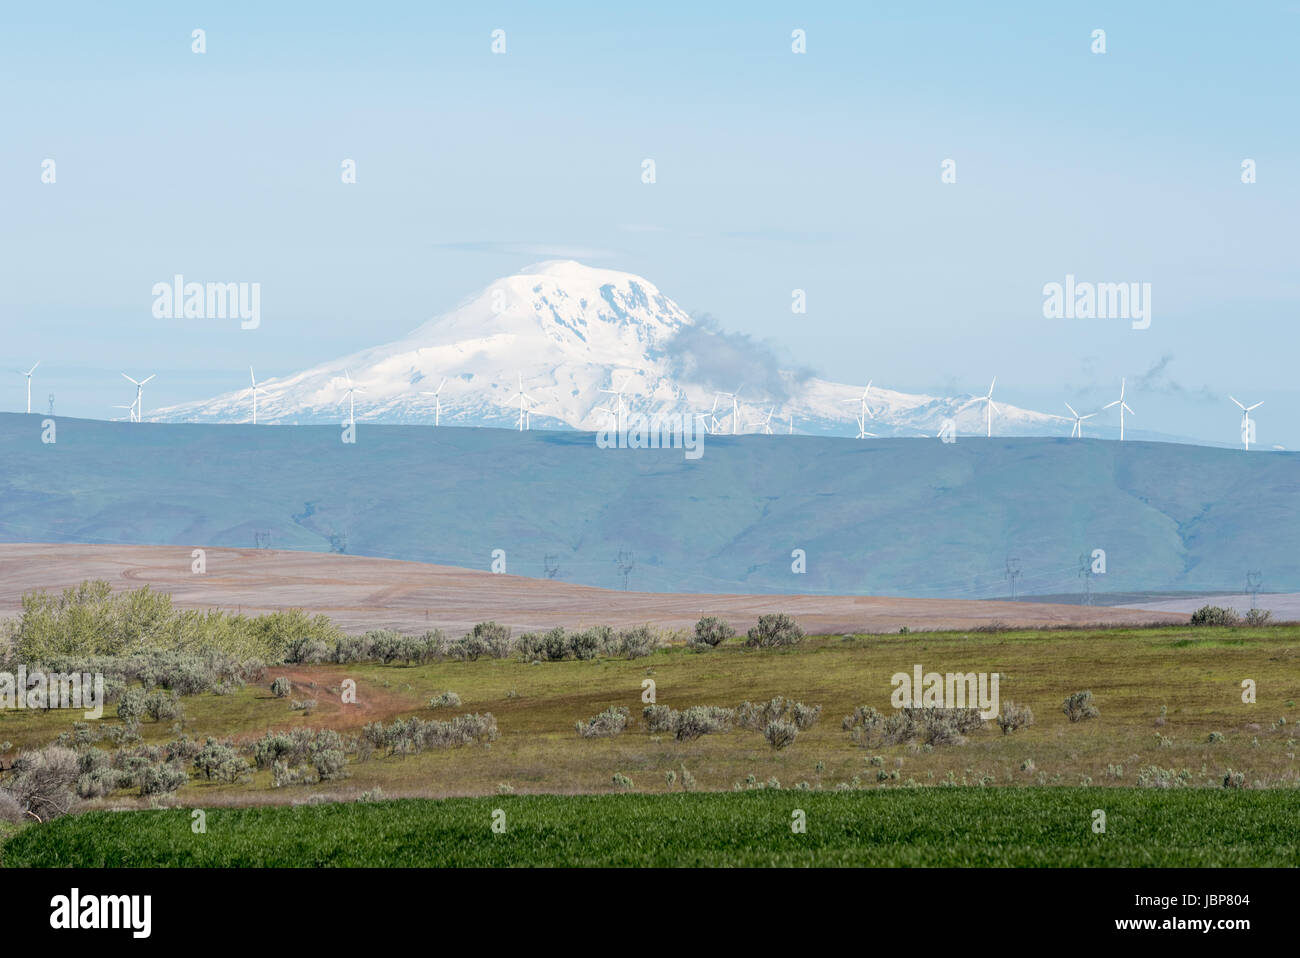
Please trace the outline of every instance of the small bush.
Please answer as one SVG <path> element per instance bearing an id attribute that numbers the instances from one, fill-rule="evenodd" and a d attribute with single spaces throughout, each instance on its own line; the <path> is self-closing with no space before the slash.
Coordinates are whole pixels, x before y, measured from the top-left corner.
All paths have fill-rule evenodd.
<path id="1" fill-rule="evenodd" d="M 765 648 L 787 647 L 794 646 L 803 640 L 804 632 L 791 617 L 783 613 L 760 615 L 757 624 L 748 631 L 745 645 L 750 647 Z"/>
<path id="2" fill-rule="evenodd" d="M 29 820 L 33 817 L 45 822 L 68 813 L 76 800 L 76 786 L 80 771 L 79 758 L 74 750 L 59 746 L 48 746 L 40 750 L 23 752 L 14 760 L 9 781 L 5 783 L 3 791 L 8 793 Z"/>
<path id="3" fill-rule="evenodd" d="M 607 709 L 584 723 L 580 721 L 576 723 L 577 732 L 582 738 L 605 737 L 611 737 L 620 734 L 626 727 L 629 715 L 629 708 L 618 706 Z"/>
<path id="4" fill-rule="evenodd" d="M 1009 700 L 1003 704 L 1001 713 L 996 720 L 1004 735 L 1014 731 L 1034 724 L 1034 718 L 1032 710 L 1029 706 L 1019 706 Z"/>
<path id="5" fill-rule="evenodd" d="M 797 736 L 797 729 L 795 723 L 782 720 L 777 720 L 770 723 L 764 730 L 764 738 L 773 748 L 779 750 L 789 746 L 794 742 Z"/>
<path id="6" fill-rule="evenodd" d="M 719 617 L 707 616 L 700 619 L 695 626 L 694 636 L 688 641 L 688 647 L 694 650 L 701 651 L 714 648 L 735 636 L 735 630 L 726 622 Z"/>
<path id="7" fill-rule="evenodd" d="M 1190 782 L 1190 772 L 1186 769 L 1163 768 L 1155 765 L 1147 765 L 1139 769 L 1136 782 L 1139 787 L 1158 788 L 1165 789 L 1187 787 Z"/>
<path id="8" fill-rule="evenodd" d="M 1209 733 L 1207 741 L 1212 744 L 1224 741 L 1224 737 L 1222 733 L 1215 731 Z"/>
<path id="9" fill-rule="evenodd" d="M 614 787 L 626 790 L 631 790 L 634 786 L 633 780 L 621 773 L 615 773 L 612 777 L 612 783 Z"/>
<path id="10" fill-rule="evenodd" d="M 1063 711 L 1072 723 L 1094 718 L 1100 714 L 1098 709 L 1093 704 L 1093 698 L 1090 690 L 1073 693 L 1064 700 Z"/>
<path id="11" fill-rule="evenodd" d="M 1245 617 L 1245 624 L 1252 627 L 1263 626 L 1271 620 L 1271 611 L 1252 608 L 1247 613 Z"/>
<path id="12" fill-rule="evenodd" d="M 1207 605 L 1196 610 L 1191 617 L 1190 624 L 1194 626 L 1234 626 L 1240 623 L 1239 616 L 1233 609 Z"/>
<path id="13" fill-rule="evenodd" d="M 271 683 L 271 691 L 274 696 L 278 698 L 282 698 L 286 697 L 290 694 L 292 687 L 289 679 L 285 677 L 278 677 Z"/>
<path id="14" fill-rule="evenodd" d="M 1223 788 L 1241 789 L 1245 787 L 1245 778 L 1244 773 L 1238 772 L 1228 769 L 1223 780 Z"/>
<path id="15" fill-rule="evenodd" d="M 458 694 L 453 691 L 448 690 L 429 700 L 428 707 L 432 709 L 447 707 L 457 707 L 461 705 L 461 700 Z"/>

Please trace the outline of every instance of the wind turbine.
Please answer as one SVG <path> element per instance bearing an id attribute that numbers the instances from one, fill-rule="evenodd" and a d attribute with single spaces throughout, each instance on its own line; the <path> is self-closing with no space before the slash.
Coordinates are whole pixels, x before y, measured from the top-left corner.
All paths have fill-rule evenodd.
<path id="1" fill-rule="evenodd" d="M 722 394 L 715 394 L 715 398 L 713 406 L 709 414 L 709 423 L 706 427 L 706 432 L 712 433 L 716 433 L 718 429 L 718 421 L 716 415 L 716 411 L 718 403 Z"/>
<path id="2" fill-rule="evenodd" d="M 519 399 L 520 407 L 518 425 L 518 431 L 524 431 L 530 427 L 530 412 L 525 408 L 525 402 L 534 404 L 535 400 L 524 392 L 522 388 L 522 375 L 518 372 L 518 390 L 517 395 Z"/>
<path id="3" fill-rule="evenodd" d="M 986 437 L 991 438 L 991 420 L 993 412 L 1000 412 L 992 400 L 992 395 L 996 381 L 996 375 L 992 380 L 988 394 L 984 397 L 975 400 L 975 402 L 983 401 L 986 402 Z"/>
<path id="4" fill-rule="evenodd" d="M 1126 410 L 1130 414 L 1135 415 L 1134 411 L 1130 408 L 1124 400 L 1126 385 L 1125 381 L 1122 377 L 1121 386 L 1121 394 L 1119 398 L 1103 407 L 1104 410 L 1118 405 L 1120 408 L 1120 440 L 1123 441 L 1124 437 L 1124 414 Z"/>
<path id="5" fill-rule="evenodd" d="M 1066 406 L 1074 417 L 1074 421 L 1071 438 L 1082 438 L 1082 421 L 1088 418 L 1092 418 L 1096 413 L 1080 416 L 1074 408 L 1066 401 Z"/>
<path id="6" fill-rule="evenodd" d="M 614 389 L 600 389 L 597 391 L 615 396 L 617 405 L 615 413 L 616 419 L 616 430 L 620 435 L 623 431 L 623 394 L 633 374 L 629 374 L 625 379 L 623 385 Z M 611 386 L 615 385 L 611 375 Z"/>
<path id="7" fill-rule="evenodd" d="M 743 387 L 743 382 L 734 393 L 721 393 L 721 395 L 730 397 L 732 402 L 732 428 L 731 432 L 733 435 L 737 434 L 738 428 L 738 396 Z"/>
<path id="8" fill-rule="evenodd" d="M 1249 413 L 1263 404 L 1263 400 L 1248 407 L 1244 405 L 1233 397 L 1229 396 L 1230 399 L 1243 410 L 1242 437 L 1245 446 L 1245 450 L 1249 451 L 1251 431 L 1251 422 Z"/>
<path id="9" fill-rule="evenodd" d="M 345 376 L 347 381 L 348 387 L 345 394 L 349 404 L 349 420 L 348 425 L 351 426 L 355 424 L 354 413 L 354 393 L 359 391 L 362 392 L 367 391 L 362 387 L 358 387 L 354 385 L 350 377 L 350 372 L 345 368 Z"/>
<path id="10" fill-rule="evenodd" d="M 420 394 L 422 395 L 435 397 L 435 426 L 440 425 L 440 393 L 447 381 L 444 377 L 436 390 L 431 392 L 425 391 Z"/>
<path id="11" fill-rule="evenodd" d="M 251 387 L 249 391 L 252 398 L 252 424 L 256 426 L 257 420 L 257 393 L 259 388 L 262 388 L 256 381 L 252 366 L 250 366 L 250 375 Z"/>
<path id="12" fill-rule="evenodd" d="M 763 432 L 770 435 L 772 434 L 772 429 L 770 423 L 775 407 L 771 407 L 765 419 L 756 421 L 749 424 L 749 426 L 753 426 L 757 425 L 761 427 Z"/>
<path id="13" fill-rule="evenodd" d="M 22 373 L 26 378 L 26 412 L 31 414 L 31 381 L 33 372 L 39 365 L 41 361 L 37 361 L 26 373 Z"/>
<path id="14" fill-rule="evenodd" d="M 114 403 L 113 408 L 124 409 L 128 410 L 128 421 L 133 422 L 135 421 L 135 408 L 134 403 L 129 405 L 115 404 Z M 113 420 L 117 422 L 121 420 Z"/>
<path id="15" fill-rule="evenodd" d="M 137 408 L 135 421 L 142 422 L 143 418 L 142 391 L 143 386 L 153 379 L 156 374 L 152 374 L 142 381 L 137 381 L 123 373 L 123 377 L 137 386 L 137 392 L 136 399 L 134 404 Z"/>
<path id="16" fill-rule="evenodd" d="M 854 399 L 842 400 L 843 404 L 860 403 L 860 411 L 856 420 L 859 427 L 859 432 L 856 438 L 860 439 L 869 436 L 876 437 L 864 429 L 867 417 L 874 417 L 874 412 L 868 404 L 869 391 L 872 383 L 869 381 L 860 399 Z"/>

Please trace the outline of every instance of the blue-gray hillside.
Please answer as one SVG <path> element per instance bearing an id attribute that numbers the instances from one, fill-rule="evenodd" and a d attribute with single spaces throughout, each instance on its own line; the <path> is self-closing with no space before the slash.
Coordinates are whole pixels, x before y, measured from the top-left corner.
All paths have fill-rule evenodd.
<path id="1" fill-rule="evenodd" d="M 630 588 L 655 591 L 747 591 L 979 597 L 1005 595 L 1007 557 L 1019 559 L 1021 592 L 1080 592 L 1079 555 L 1104 548 L 1108 573 L 1093 580 L 1094 591 L 1239 589 L 1249 570 L 1260 570 L 1267 590 L 1300 590 L 1300 454 L 1242 451 L 1174 444 L 1038 438 L 857 440 L 798 436 L 708 436 L 701 459 L 687 460 L 680 450 L 598 449 L 590 433 L 358 424 L 356 445 L 344 445 L 337 426 L 268 426 L 57 421 L 57 443 L 41 443 L 41 416 L 0 414 L 0 540 L 252 547 L 265 532 L 272 548 L 346 552 L 488 569 L 494 550 L 504 550 L 509 573 L 541 577 L 549 565 L 565 581 L 622 588 L 618 553 L 630 553 Z M 807 574 L 792 573 L 792 550 L 805 551 Z"/>

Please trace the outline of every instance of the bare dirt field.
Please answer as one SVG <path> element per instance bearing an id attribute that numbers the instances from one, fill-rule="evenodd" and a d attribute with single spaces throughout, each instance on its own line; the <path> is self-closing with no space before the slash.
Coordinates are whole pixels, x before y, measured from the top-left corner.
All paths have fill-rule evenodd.
<path id="1" fill-rule="evenodd" d="M 1186 613 L 1001 601 L 916 599 L 864 596 L 665 594 L 615 591 L 545 580 L 403 561 L 321 553 L 216 548 L 206 549 L 206 573 L 192 573 L 191 549 L 184 547 L 0 543 L 0 616 L 17 614 L 23 593 L 37 589 L 57 591 L 86 579 L 105 579 L 122 590 L 146 585 L 171 593 L 178 607 L 219 608 L 253 614 L 293 607 L 326 614 L 348 632 L 388 627 L 409 632 L 437 627 L 456 635 L 489 618 L 521 631 L 606 624 L 617 627 L 648 623 L 671 629 L 692 627 L 701 615 L 718 615 L 742 632 L 765 612 L 789 612 L 809 633 L 828 634 L 970 628 L 997 622 L 1026 627 L 1074 624 L 1129 624 L 1187 621 Z"/>

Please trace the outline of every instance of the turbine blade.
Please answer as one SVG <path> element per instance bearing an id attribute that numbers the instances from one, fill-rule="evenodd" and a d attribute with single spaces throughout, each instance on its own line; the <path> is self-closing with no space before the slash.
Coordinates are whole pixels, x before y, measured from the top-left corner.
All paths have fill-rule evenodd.
<path id="1" fill-rule="evenodd" d="M 1257 408 L 1262 405 L 1263 405 L 1263 401 L 1262 401 L 1247 407 L 1246 412 L 1251 411 Z"/>
<path id="2" fill-rule="evenodd" d="M 1068 402 L 1064 403 L 1071 413 L 1073 415 L 1076 417 L 1079 417 L 1077 412 Z"/>

